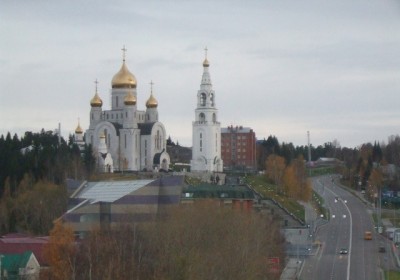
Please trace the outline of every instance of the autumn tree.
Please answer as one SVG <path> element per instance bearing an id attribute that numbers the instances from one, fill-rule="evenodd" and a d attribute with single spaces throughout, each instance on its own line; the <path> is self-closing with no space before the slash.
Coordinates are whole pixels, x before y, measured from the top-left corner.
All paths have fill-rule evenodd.
<path id="1" fill-rule="evenodd" d="M 102 229 L 91 231 L 81 244 L 79 265 L 76 279 L 114 279 L 118 280 L 129 279 L 175 279 L 279 279 L 279 274 L 274 274 L 267 269 L 267 259 L 271 257 L 277 257 L 284 261 L 283 239 L 278 222 L 267 214 L 263 215 L 253 212 L 244 212 L 222 207 L 216 202 L 203 201 L 188 205 L 181 205 L 172 207 L 165 211 L 155 222 L 142 224 L 127 223 L 108 229 Z"/>
<path id="2" fill-rule="evenodd" d="M 18 190 L 13 200 L 13 207 L 17 222 L 20 228 L 34 234 L 47 234 L 53 226 L 53 221 L 65 212 L 67 205 L 67 199 L 68 197 L 65 188 L 46 181 L 39 181 L 35 183 L 31 177 L 26 175 L 19 185 Z"/>
<path id="3" fill-rule="evenodd" d="M 236 211 L 219 206 L 209 202 L 203 202 L 188 206 L 180 206 L 172 209 L 164 219 L 156 224 L 150 233 L 146 249 L 157 261 L 152 265 L 155 279 L 280 279 L 277 275 L 270 274 L 266 269 L 266 260 L 270 257 L 283 257 L 283 239 L 279 231 L 279 225 L 268 216 L 261 216 L 257 213 Z"/>
<path id="4" fill-rule="evenodd" d="M 268 157 L 265 166 L 266 164 L 266 173 L 265 173 L 268 179 L 272 181 L 276 185 L 281 187 L 283 183 L 283 179 L 284 171 L 286 167 L 285 159 L 283 157 L 273 154 Z"/>
<path id="5" fill-rule="evenodd" d="M 370 177 L 369 178 L 369 184 L 368 184 L 366 189 L 369 196 L 372 196 L 379 193 L 382 189 L 384 185 L 383 175 L 381 170 L 378 168 L 374 168 L 371 173 Z"/>
<path id="6" fill-rule="evenodd" d="M 77 265 L 78 248 L 75 242 L 73 231 L 71 227 L 63 225 L 61 221 L 56 221 L 54 227 L 50 232 L 50 236 L 48 244 L 44 248 L 44 256 L 49 265 L 50 269 L 49 274 L 49 279 L 59 280 L 72 279 L 70 280 L 76 279 L 77 273 L 76 269 Z"/>
<path id="7" fill-rule="evenodd" d="M 290 197 L 296 199 L 304 201 L 308 201 L 311 199 L 312 191 L 311 183 L 307 176 L 306 172 L 305 163 L 303 157 L 299 156 L 297 159 L 293 160 L 291 164 L 285 168 L 283 183 L 286 194 Z"/>

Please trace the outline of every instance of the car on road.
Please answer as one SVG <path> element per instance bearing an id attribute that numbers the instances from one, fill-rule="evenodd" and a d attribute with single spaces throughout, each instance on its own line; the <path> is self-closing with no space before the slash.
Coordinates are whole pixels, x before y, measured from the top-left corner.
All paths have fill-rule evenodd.
<path id="1" fill-rule="evenodd" d="M 385 253 L 386 251 L 385 246 L 381 245 L 381 247 L 380 245 L 378 251 L 381 253 Z"/>
<path id="2" fill-rule="evenodd" d="M 342 254 L 348 254 L 348 252 L 347 248 L 341 248 L 339 253 Z"/>

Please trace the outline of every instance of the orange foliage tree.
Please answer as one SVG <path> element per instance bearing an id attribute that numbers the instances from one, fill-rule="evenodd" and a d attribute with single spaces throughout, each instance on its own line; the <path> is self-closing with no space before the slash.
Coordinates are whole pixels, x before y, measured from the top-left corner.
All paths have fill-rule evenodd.
<path id="1" fill-rule="evenodd" d="M 70 279 L 76 279 L 76 273 L 77 248 L 72 228 L 67 226 L 63 225 L 61 221 L 57 221 L 53 228 L 50 232 L 50 236 L 49 243 L 45 246 L 44 251 L 44 256 L 48 263 L 50 267 L 49 275 L 50 275 L 49 279 L 59 280 Z"/>
<path id="2" fill-rule="evenodd" d="M 266 163 L 266 175 L 268 179 L 269 179 L 275 184 L 280 187 L 282 186 L 284 173 L 286 166 L 285 160 L 283 157 L 273 154 L 267 158 Z"/>
<path id="3" fill-rule="evenodd" d="M 309 201 L 312 194 L 312 190 L 311 183 L 307 176 L 306 171 L 304 160 L 302 156 L 299 156 L 298 158 L 292 161 L 290 165 L 286 167 L 283 180 L 284 184 L 284 188 L 287 195 L 292 198 L 304 201 Z"/>

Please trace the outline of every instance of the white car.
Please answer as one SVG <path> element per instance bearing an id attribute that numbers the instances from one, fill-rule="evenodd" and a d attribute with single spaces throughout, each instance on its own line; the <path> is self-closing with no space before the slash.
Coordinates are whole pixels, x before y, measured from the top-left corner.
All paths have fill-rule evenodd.
<path id="1" fill-rule="evenodd" d="M 339 253 L 342 254 L 348 254 L 348 250 L 345 248 L 341 248 Z"/>

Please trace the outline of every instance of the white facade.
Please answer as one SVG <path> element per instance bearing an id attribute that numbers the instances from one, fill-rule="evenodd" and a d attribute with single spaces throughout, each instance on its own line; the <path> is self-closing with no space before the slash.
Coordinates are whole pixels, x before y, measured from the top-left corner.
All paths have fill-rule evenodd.
<path id="1" fill-rule="evenodd" d="M 200 88 L 197 94 L 197 106 L 195 110 L 195 120 L 192 124 L 193 128 L 193 132 L 192 139 L 193 143 L 192 150 L 191 171 L 222 172 L 223 170 L 223 162 L 221 158 L 221 131 L 220 124 L 218 120 L 218 111 L 216 107 L 215 97 L 215 93 L 212 86 L 209 70 L 209 63 L 206 57 L 203 63 L 203 73 Z"/>
<path id="2" fill-rule="evenodd" d="M 95 95 L 91 101 L 90 124 L 85 135 L 85 143 L 92 146 L 93 152 L 97 159 L 98 170 L 102 172 L 123 171 L 132 171 L 168 169 L 170 161 L 169 155 L 166 152 L 166 132 L 162 123 L 158 121 L 158 101 L 154 98 L 151 87 L 151 92 L 146 104 L 146 111 L 137 109 L 137 101 L 138 97 L 136 88 L 137 84 L 135 76 L 127 69 L 124 57 L 122 66 L 120 70 L 112 79 L 111 98 L 111 110 L 103 110 L 102 106 L 102 102 L 97 91 L 97 83 Z"/>

